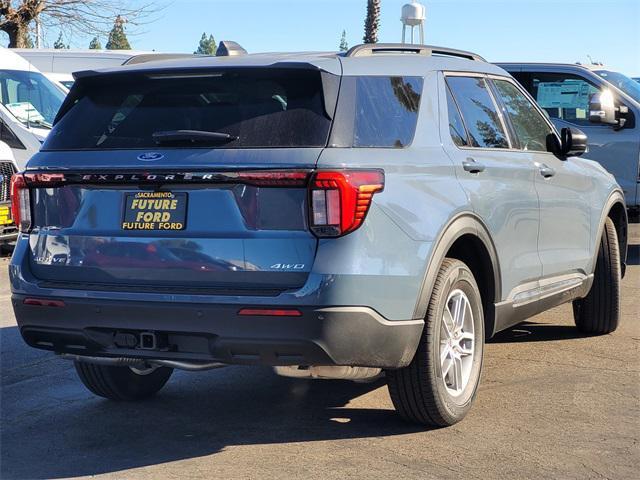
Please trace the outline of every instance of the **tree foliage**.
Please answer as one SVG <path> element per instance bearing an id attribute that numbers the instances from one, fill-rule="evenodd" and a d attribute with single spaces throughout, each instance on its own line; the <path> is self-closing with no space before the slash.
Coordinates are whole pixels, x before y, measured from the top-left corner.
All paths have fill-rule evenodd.
<path id="1" fill-rule="evenodd" d="M 64 43 L 62 32 L 60 32 L 58 37 L 57 39 L 54 43 L 54 49 L 69 49 L 69 45 Z"/>
<path id="2" fill-rule="evenodd" d="M 126 20 L 122 16 L 118 15 L 114 21 L 113 27 L 109 34 L 107 43 L 106 45 L 106 49 L 111 50 L 130 50 L 131 48 L 125 32 L 124 27 Z"/>
<path id="3" fill-rule="evenodd" d="M 378 32 L 380 25 L 380 0 L 368 0 L 367 5 L 367 12 L 365 20 L 365 26 L 364 43 L 378 43 Z"/>
<path id="4" fill-rule="evenodd" d="M 346 31 L 344 30 L 343 29 L 339 45 L 339 51 L 347 51 L 349 48 L 348 41 L 347 43 L 346 36 Z"/>
<path id="5" fill-rule="evenodd" d="M 194 54 L 203 55 L 215 55 L 217 46 L 216 47 L 216 42 L 213 35 L 211 34 L 207 37 L 207 33 L 203 33 L 199 42 L 199 44 Z"/>
<path id="6" fill-rule="evenodd" d="M 150 21 L 153 14 L 159 10 L 155 1 L 144 4 L 134 3 L 129 0 L 0 0 L 0 31 L 4 31 L 9 37 L 9 47 L 16 48 L 27 48 L 30 25 L 37 19 L 45 29 L 64 29 L 67 38 L 76 33 L 83 35 L 107 34 L 111 28 L 114 18 L 118 15 L 127 19 L 129 25 L 141 25 Z"/>
<path id="7" fill-rule="evenodd" d="M 89 45 L 89 49 L 94 49 L 98 50 L 102 49 L 102 46 L 100 41 L 98 37 L 96 35 L 91 41 Z"/>

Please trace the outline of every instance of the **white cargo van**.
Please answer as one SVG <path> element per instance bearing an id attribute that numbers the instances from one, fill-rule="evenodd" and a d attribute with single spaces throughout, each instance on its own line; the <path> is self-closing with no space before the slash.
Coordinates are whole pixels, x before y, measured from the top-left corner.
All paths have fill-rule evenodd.
<path id="1" fill-rule="evenodd" d="M 11 149 L 17 165 L 19 169 L 23 169 L 30 157 L 38 151 L 44 139 L 50 131 L 53 121 L 66 95 L 64 89 L 45 77 L 42 73 L 22 57 L 7 49 L 0 47 L 0 140 L 8 145 Z"/>
<path id="2" fill-rule="evenodd" d="M 145 51 L 125 50 L 59 49 L 11 49 L 16 53 L 28 61 L 46 76 L 52 80 L 58 82 L 68 89 L 72 86 L 74 81 L 72 73 L 78 71 L 108 68 L 124 65 L 192 56 L 191 54 L 171 53 L 162 53 Z"/>

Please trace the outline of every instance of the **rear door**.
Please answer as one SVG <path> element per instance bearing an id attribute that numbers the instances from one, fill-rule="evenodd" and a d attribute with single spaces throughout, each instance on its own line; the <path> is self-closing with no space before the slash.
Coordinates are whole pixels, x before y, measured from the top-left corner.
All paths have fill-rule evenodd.
<path id="1" fill-rule="evenodd" d="M 317 243 L 307 226 L 307 179 L 327 141 L 332 118 L 325 108 L 322 74 L 316 70 L 245 69 L 221 72 L 140 75 L 79 81 L 42 151 L 32 161 L 26 178 L 31 187 L 34 226 L 30 237 L 32 273 L 46 284 L 78 288 L 113 289 L 232 294 L 274 294 L 303 285 L 312 266 Z"/>
<path id="2" fill-rule="evenodd" d="M 453 160 L 458 178 L 467 194 L 475 211 L 485 223 L 494 241 L 499 257 L 503 287 L 503 298 L 524 282 L 536 281 L 542 273 L 537 244 L 539 225 L 539 214 L 538 197 L 534 185 L 535 168 L 532 159 L 518 153 L 511 143 L 504 120 L 497 106 L 487 80 L 483 74 L 457 74 L 447 74 L 444 79 L 442 91 L 446 100 L 443 110 L 448 110 L 448 124 L 441 129 L 445 149 Z"/>

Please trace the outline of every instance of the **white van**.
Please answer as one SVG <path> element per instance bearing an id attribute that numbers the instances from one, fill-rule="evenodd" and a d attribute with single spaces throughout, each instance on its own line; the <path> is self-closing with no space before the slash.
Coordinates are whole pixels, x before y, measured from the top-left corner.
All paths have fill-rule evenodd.
<path id="1" fill-rule="evenodd" d="M 0 47 L 0 140 L 8 145 L 11 149 L 17 165 L 20 170 L 24 168 L 29 158 L 39 150 L 42 143 L 49 132 L 55 117 L 67 93 L 64 89 L 45 77 L 42 73 L 22 57 L 7 49 Z"/>
<path id="2" fill-rule="evenodd" d="M 171 53 L 162 53 L 145 51 L 125 50 L 57 49 L 11 49 L 16 53 L 28 61 L 45 75 L 52 80 L 58 82 L 68 89 L 72 86 L 74 81 L 72 73 L 78 71 L 108 68 L 124 65 L 192 56 L 191 54 Z"/>
<path id="3" fill-rule="evenodd" d="M 0 254 L 5 253 L 5 245 L 9 242 L 13 241 L 17 236 L 18 230 L 11 216 L 10 188 L 11 176 L 18 171 L 11 148 L 5 143 L 0 140 Z"/>

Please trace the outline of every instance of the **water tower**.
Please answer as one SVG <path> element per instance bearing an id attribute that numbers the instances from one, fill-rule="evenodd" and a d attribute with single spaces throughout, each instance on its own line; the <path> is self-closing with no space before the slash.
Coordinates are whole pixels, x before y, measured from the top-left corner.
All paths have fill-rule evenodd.
<path id="1" fill-rule="evenodd" d="M 424 24 L 426 17 L 426 7 L 414 0 L 411 3 L 405 4 L 402 8 L 401 20 L 403 24 L 402 39 L 402 43 L 406 43 L 406 31 L 407 27 L 411 28 L 411 43 L 414 44 L 414 28 L 418 26 L 420 39 L 420 44 L 424 44 Z"/>

